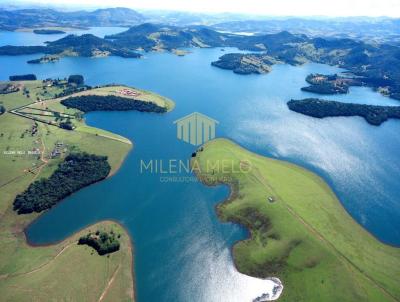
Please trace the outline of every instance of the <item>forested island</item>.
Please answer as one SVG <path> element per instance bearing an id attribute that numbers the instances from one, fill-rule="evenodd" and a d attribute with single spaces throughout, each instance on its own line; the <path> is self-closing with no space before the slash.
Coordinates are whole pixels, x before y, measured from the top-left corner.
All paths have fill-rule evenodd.
<path id="1" fill-rule="evenodd" d="M 65 34 L 66 32 L 61 30 L 51 29 L 37 29 L 33 30 L 33 33 L 37 34 L 46 35 L 61 34 Z"/>
<path id="2" fill-rule="evenodd" d="M 359 104 L 349 103 L 345 103 L 334 101 L 330 101 L 313 98 L 308 98 L 301 100 L 292 100 L 287 103 L 290 110 L 306 115 L 317 118 L 347 116 L 359 116 L 364 118 L 369 124 L 378 126 L 389 119 L 400 119 L 400 106 L 382 106 Z"/>
<path id="3" fill-rule="evenodd" d="M 117 111 L 136 110 L 142 112 L 149 112 L 162 113 L 167 112 L 167 108 L 159 106 L 155 103 L 123 97 L 112 95 L 85 95 L 81 96 L 77 96 L 68 98 L 61 101 L 61 104 L 69 108 L 75 108 L 84 112 L 97 111 Z"/>
<path id="4" fill-rule="evenodd" d="M 218 67 L 224 69 L 231 70 L 235 73 L 244 75 L 253 73 L 256 74 L 261 74 L 270 72 L 272 66 L 276 60 L 274 61 L 270 57 L 259 54 L 254 54 L 250 55 L 235 53 L 226 54 L 219 58 L 219 60 L 211 63 L 212 66 Z"/>
<path id="5" fill-rule="evenodd" d="M 55 55 L 46 55 L 42 57 L 37 59 L 28 60 L 27 63 L 30 64 L 35 64 L 50 63 L 54 63 L 59 61 L 60 57 L 61 56 Z"/>
<path id="6" fill-rule="evenodd" d="M 142 56 L 131 48 L 119 45 L 118 45 L 112 41 L 106 40 L 95 36 L 91 34 L 85 34 L 80 36 L 73 35 L 69 35 L 56 41 L 48 42 L 46 46 L 11 46 L 9 45 L 0 47 L 0 55 L 9 55 L 14 56 L 18 55 L 35 54 L 43 53 L 47 55 L 70 56 L 78 56 L 87 57 L 106 56 L 113 55 L 128 58 L 139 58 Z"/>
<path id="7" fill-rule="evenodd" d="M 48 42 L 46 46 L 6 46 L 0 47 L 0 55 L 17 55 L 41 53 L 52 55 L 66 56 L 70 55 L 90 57 L 114 55 L 129 58 L 138 58 L 142 56 L 137 50 L 154 51 L 174 51 L 189 47 L 236 47 L 242 50 L 254 51 L 259 53 L 237 54 L 229 54 L 212 63 L 216 67 L 233 70 L 237 73 L 243 74 L 268 72 L 273 64 L 280 63 L 295 65 L 311 62 L 327 64 L 345 68 L 363 82 L 363 84 L 385 93 L 392 98 L 400 99 L 400 75 L 398 68 L 400 61 L 399 53 L 400 46 L 385 44 L 369 44 L 362 41 L 345 38 L 311 38 L 304 35 L 295 35 L 285 31 L 273 34 L 247 36 L 218 32 L 207 26 L 186 26 L 182 27 L 159 24 L 145 23 L 131 28 L 121 33 L 107 36 L 103 39 L 90 34 L 86 34 L 81 36 L 69 35 L 56 41 Z M 319 87 L 305 88 L 312 92 L 341 93 L 346 91 L 346 85 L 333 89 L 330 84 Z"/>
<path id="8" fill-rule="evenodd" d="M 302 87 L 301 90 L 320 94 L 344 94 L 348 93 L 350 86 L 360 86 L 364 84 L 361 80 L 354 78 L 349 78 L 337 75 L 337 74 L 330 75 L 316 74 L 311 74 L 306 77 L 306 81 L 311 85 L 306 87 Z"/>
<path id="9" fill-rule="evenodd" d="M 120 248 L 120 243 L 116 234 L 112 230 L 108 232 L 104 231 L 99 231 L 93 232 L 95 233 L 90 232 L 86 235 L 79 238 L 78 244 L 83 245 L 85 244 L 95 249 L 99 255 L 103 255 L 112 253 L 118 251 Z"/>
<path id="10" fill-rule="evenodd" d="M 69 195 L 84 187 L 101 180 L 107 177 L 111 169 L 106 156 L 101 156 L 85 153 L 74 153 L 67 156 L 64 161 L 59 165 L 57 169 L 49 178 L 39 180 L 34 182 L 22 193 L 16 196 L 13 205 L 14 210 L 21 214 L 26 214 L 34 212 L 41 212 L 50 208 Z"/>

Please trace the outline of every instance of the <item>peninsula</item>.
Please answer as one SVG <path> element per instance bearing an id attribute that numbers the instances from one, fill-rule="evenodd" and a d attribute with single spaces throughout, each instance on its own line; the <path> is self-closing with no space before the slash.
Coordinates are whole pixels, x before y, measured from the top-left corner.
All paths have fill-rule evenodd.
<path id="1" fill-rule="evenodd" d="M 82 76 L 74 75 L 68 79 L 52 79 L 29 81 L 19 81 L 0 83 L 6 94 L 0 94 L 0 102 L 5 111 L 0 117 L 0 147 L 2 155 L 0 159 L 0 186 L 2 190 L 0 208 L 1 221 L 0 232 L 0 240 L 2 248 L 0 252 L 0 290 L 4 300 L 24 301 L 57 299 L 64 297 L 72 301 L 80 301 L 84 295 L 90 301 L 106 300 L 115 301 L 133 301 L 135 297 L 132 261 L 133 253 L 130 237 L 120 225 L 114 222 L 104 221 L 87 227 L 61 242 L 47 246 L 33 247 L 26 242 L 24 229 L 39 216 L 37 212 L 46 211 L 64 197 L 82 187 L 111 175 L 117 171 L 133 144 L 128 139 L 107 131 L 87 126 L 83 118 L 83 112 L 77 109 L 65 107 L 61 102 L 70 97 L 119 95 L 126 103 L 138 98 L 143 103 L 152 102 L 166 111 L 172 110 L 174 103 L 170 100 L 151 92 L 125 86 L 112 85 L 99 87 L 84 86 Z M 98 243 L 94 243 L 97 232 L 104 234 Z M 71 124 L 72 131 L 63 129 L 65 123 Z M 78 246 L 79 238 L 88 238 L 88 233 L 90 238 Z M 81 284 L 85 284 L 85 292 L 80 291 Z M 41 290 L 46 285 L 46 291 Z M 60 188 L 59 183 L 65 184 Z"/>
<path id="2" fill-rule="evenodd" d="M 197 176 L 205 184 L 214 186 L 221 184 L 229 185 L 231 190 L 230 197 L 216 208 L 220 220 L 241 224 L 249 230 L 250 235 L 248 239 L 236 243 L 233 248 L 233 257 L 237 268 L 240 272 L 260 278 L 277 277 L 283 282 L 284 290 L 278 301 L 377 301 L 399 301 L 400 291 L 397 280 L 400 273 L 400 250 L 380 242 L 354 221 L 341 205 L 334 193 L 319 176 L 301 167 L 287 162 L 261 156 L 250 152 L 226 139 L 217 139 L 207 143 L 197 151 L 192 160 L 192 167 L 196 167 Z"/>
<path id="3" fill-rule="evenodd" d="M 251 36 L 222 33 L 206 26 L 185 26 L 181 27 L 161 24 L 144 23 L 140 25 L 134 26 L 123 32 L 107 36 L 103 39 L 90 34 L 86 34 L 81 36 L 69 35 L 56 41 L 48 42 L 46 46 L 6 46 L 0 47 L 0 55 L 42 54 L 64 56 L 79 56 L 92 57 L 113 55 L 128 58 L 141 58 L 139 51 L 168 51 L 176 53 L 184 48 L 193 47 L 207 48 L 212 47 L 234 47 L 244 50 L 253 51 L 253 53 L 227 54 L 211 64 L 214 66 L 235 71 L 236 73 L 245 74 L 255 73 L 259 74 L 269 72 L 272 65 L 279 63 L 295 65 L 311 62 L 327 64 L 346 69 L 359 79 L 365 85 L 396 99 L 400 99 L 400 77 L 397 66 L 400 62 L 399 54 L 400 47 L 388 44 L 369 44 L 363 41 L 340 38 L 325 39 L 320 37 L 314 38 L 303 35 L 295 35 L 285 31 L 273 34 L 255 35 Z M 340 93 L 345 91 L 348 83 L 339 89 L 328 88 L 325 92 L 330 92 Z M 322 88 L 311 87 L 306 89 L 317 91 Z"/>
<path id="4" fill-rule="evenodd" d="M 277 61 L 270 57 L 265 55 L 258 54 L 254 54 L 250 55 L 242 54 L 230 53 L 232 54 L 226 54 L 220 57 L 218 61 L 215 61 L 210 64 L 213 66 L 218 67 L 223 69 L 232 70 L 234 73 L 247 75 L 248 74 L 262 74 L 270 72 L 273 64 L 277 63 Z"/>
<path id="5" fill-rule="evenodd" d="M 370 125 L 378 126 L 389 119 L 400 119 L 400 106 L 382 106 L 359 104 L 349 103 L 345 103 L 334 101 L 330 101 L 313 98 L 307 98 L 309 99 L 297 100 L 292 100 L 287 103 L 290 110 L 309 116 L 319 118 L 332 117 L 347 116 L 345 117 L 354 116 L 359 116 L 364 118 Z"/>
<path id="6" fill-rule="evenodd" d="M 37 29 L 33 30 L 33 33 L 42 35 L 46 35 L 61 34 L 65 34 L 66 32 L 61 30 L 55 29 Z"/>
<path id="7" fill-rule="evenodd" d="M 356 78 L 348 78 L 341 76 L 336 75 L 338 74 L 331 75 L 315 74 L 311 74 L 306 77 L 306 81 L 310 84 L 310 86 L 302 87 L 301 90 L 314 93 L 323 94 L 344 94 L 348 93 L 350 86 L 360 86 L 364 84 L 362 81 Z"/>
<path id="8" fill-rule="evenodd" d="M 118 45 L 111 41 L 102 39 L 91 34 L 86 34 L 79 36 L 73 35 L 69 35 L 53 42 L 47 42 L 47 46 L 4 46 L 0 47 L 0 55 L 9 55 L 13 56 L 20 55 L 45 53 L 43 54 L 61 57 L 70 56 L 96 57 L 101 56 L 118 56 L 126 58 L 139 58 L 142 56 L 132 49 L 127 47 Z M 37 63 L 34 61 L 30 61 L 30 63 Z M 45 60 L 41 58 L 40 61 Z"/>

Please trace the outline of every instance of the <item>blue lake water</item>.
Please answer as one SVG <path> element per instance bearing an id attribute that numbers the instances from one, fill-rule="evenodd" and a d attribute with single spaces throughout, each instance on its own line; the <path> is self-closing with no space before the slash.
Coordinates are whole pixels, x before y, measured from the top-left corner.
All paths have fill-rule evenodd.
<path id="1" fill-rule="evenodd" d="M 92 34 L 103 38 L 105 35 L 109 35 L 121 32 L 127 29 L 126 28 L 120 27 L 93 27 L 86 30 L 82 29 L 67 30 L 65 34 L 55 34 L 47 35 L 35 34 L 31 32 L 18 32 L 0 31 L 0 45 L 27 46 L 31 46 L 44 45 L 46 41 L 54 41 L 64 37 L 70 34 L 80 35 L 85 34 Z"/>
<path id="2" fill-rule="evenodd" d="M 129 112 L 98 112 L 85 115 L 88 124 L 115 132 L 131 139 L 134 143 L 134 148 L 117 174 L 109 179 L 79 191 L 42 216 L 29 227 L 27 234 L 31 242 L 42 244 L 60 240 L 87 225 L 103 219 L 114 219 L 121 222 L 131 233 L 135 247 L 135 270 L 138 301 L 185 301 L 251 301 L 251 291 L 259 286 L 256 279 L 239 274 L 233 267 L 230 251 L 232 244 L 247 235 L 245 230 L 235 225 L 219 223 L 213 207 L 228 195 L 227 187 L 208 188 L 196 182 L 161 182 L 159 174 L 140 173 L 140 161 L 154 159 L 188 159 L 195 148 L 177 140 L 173 121 L 187 114 L 198 111 L 218 120 L 217 137 L 229 137 L 254 152 L 290 161 L 311 169 L 323 177 L 332 187 L 349 213 L 368 230 L 382 241 L 400 246 L 400 139 L 399 135 L 400 121 L 391 120 L 378 127 L 371 126 L 359 117 L 315 119 L 289 111 L 285 102 L 292 99 L 316 96 L 299 90 L 305 83 L 305 77 L 310 73 L 329 73 L 340 72 L 338 68 L 317 64 L 309 64 L 299 67 L 276 65 L 270 74 L 242 76 L 210 66 L 210 62 L 224 54 L 218 49 L 198 49 L 186 57 L 156 53 L 146 54 L 145 59 L 128 59 L 113 57 L 99 59 L 83 58 L 64 58 L 54 64 L 28 65 L 26 61 L 34 56 L 0 57 L 0 80 L 6 80 L 10 74 L 35 73 L 39 78 L 64 77 L 74 73 L 83 74 L 88 84 L 121 83 L 155 91 L 174 100 L 177 106 L 173 112 L 163 115 Z M 340 101 L 386 105 L 400 105 L 398 101 L 384 97 L 367 88 L 357 87 L 351 89 L 348 95 L 323 97 Z"/>

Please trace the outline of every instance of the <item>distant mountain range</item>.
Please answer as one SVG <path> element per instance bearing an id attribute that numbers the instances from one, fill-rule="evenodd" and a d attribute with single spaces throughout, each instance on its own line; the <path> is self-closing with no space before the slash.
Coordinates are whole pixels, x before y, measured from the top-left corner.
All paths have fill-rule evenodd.
<path id="1" fill-rule="evenodd" d="M 220 31 L 233 32 L 247 32 L 259 34 L 274 33 L 285 31 L 289 31 L 295 34 L 305 34 L 314 37 L 318 36 L 329 37 L 343 37 L 367 40 L 378 42 L 400 42 L 400 19 L 396 19 L 383 17 L 379 18 L 360 17 L 344 18 L 299 18 L 290 17 L 286 18 L 266 18 L 263 20 L 245 20 L 225 22 L 213 25 L 213 28 Z"/>
<path id="2" fill-rule="evenodd" d="M 373 41 L 380 43 L 384 42 L 394 45 L 400 45 L 400 19 L 396 19 L 384 17 L 379 18 L 363 17 L 330 18 L 304 17 L 272 17 L 252 16 L 240 14 L 223 13 L 213 14 L 166 11 L 147 11 L 141 14 L 134 10 L 127 8 L 115 8 L 99 9 L 92 11 L 60 11 L 53 9 L 34 8 L 26 9 L 7 9 L 4 5 L 0 9 L 0 30 L 14 30 L 22 28 L 67 27 L 119 26 L 129 27 L 143 23 L 167 24 L 171 26 L 182 26 L 207 25 L 218 31 L 235 33 L 242 32 L 247 32 L 259 34 L 276 33 L 283 31 L 288 31 L 295 34 L 305 34 L 311 37 L 342 37 Z"/>
<path id="3" fill-rule="evenodd" d="M 81 27 L 104 26 L 130 26 L 142 23 L 145 19 L 142 15 L 134 10 L 126 8 L 108 8 L 106 9 L 100 9 L 93 11 L 86 11 L 64 12 L 58 11 L 51 9 L 33 9 L 11 10 L 0 9 L 0 29 L 7 30 L 15 30 L 21 28 L 60 27 Z"/>
<path id="4" fill-rule="evenodd" d="M 220 68 L 230 69 L 238 73 L 264 73 L 269 71 L 270 67 L 278 62 L 295 65 L 310 62 L 323 63 L 341 67 L 350 71 L 355 75 L 363 78 L 362 82 L 366 85 L 374 88 L 383 90 L 393 98 L 400 99 L 400 47 L 394 45 L 369 43 L 357 40 L 345 38 L 332 38 L 310 37 L 303 35 L 295 35 L 285 31 L 274 34 L 255 35 L 249 36 L 218 32 L 209 27 L 203 26 L 188 26 L 182 27 L 158 24 L 144 23 L 130 28 L 124 32 L 107 36 L 103 39 L 89 34 L 80 36 L 70 35 L 56 41 L 47 43 L 47 46 L 8 46 L 0 47 L 0 55 L 16 55 L 40 53 L 55 55 L 105 56 L 110 55 L 135 58 L 141 55 L 135 52 L 139 50 L 150 51 L 158 51 L 162 50 L 171 51 L 178 49 L 190 47 L 231 47 L 258 52 L 249 54 L 232 54 L 223 56 L 212 64 Z"/>

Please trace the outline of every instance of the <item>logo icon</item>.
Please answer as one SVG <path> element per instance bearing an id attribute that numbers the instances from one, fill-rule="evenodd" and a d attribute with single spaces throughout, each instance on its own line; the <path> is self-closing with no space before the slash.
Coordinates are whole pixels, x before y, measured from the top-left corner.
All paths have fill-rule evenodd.
<path id="1" fill-rule="evenodd" d="M 215 138 L 215 127 L 219 122 L 207 116 L 197 112 L 194 112 L 173 122 L 177 127 L 177 138 L 193 145 L 198 146 L 214 138 Z"/>

